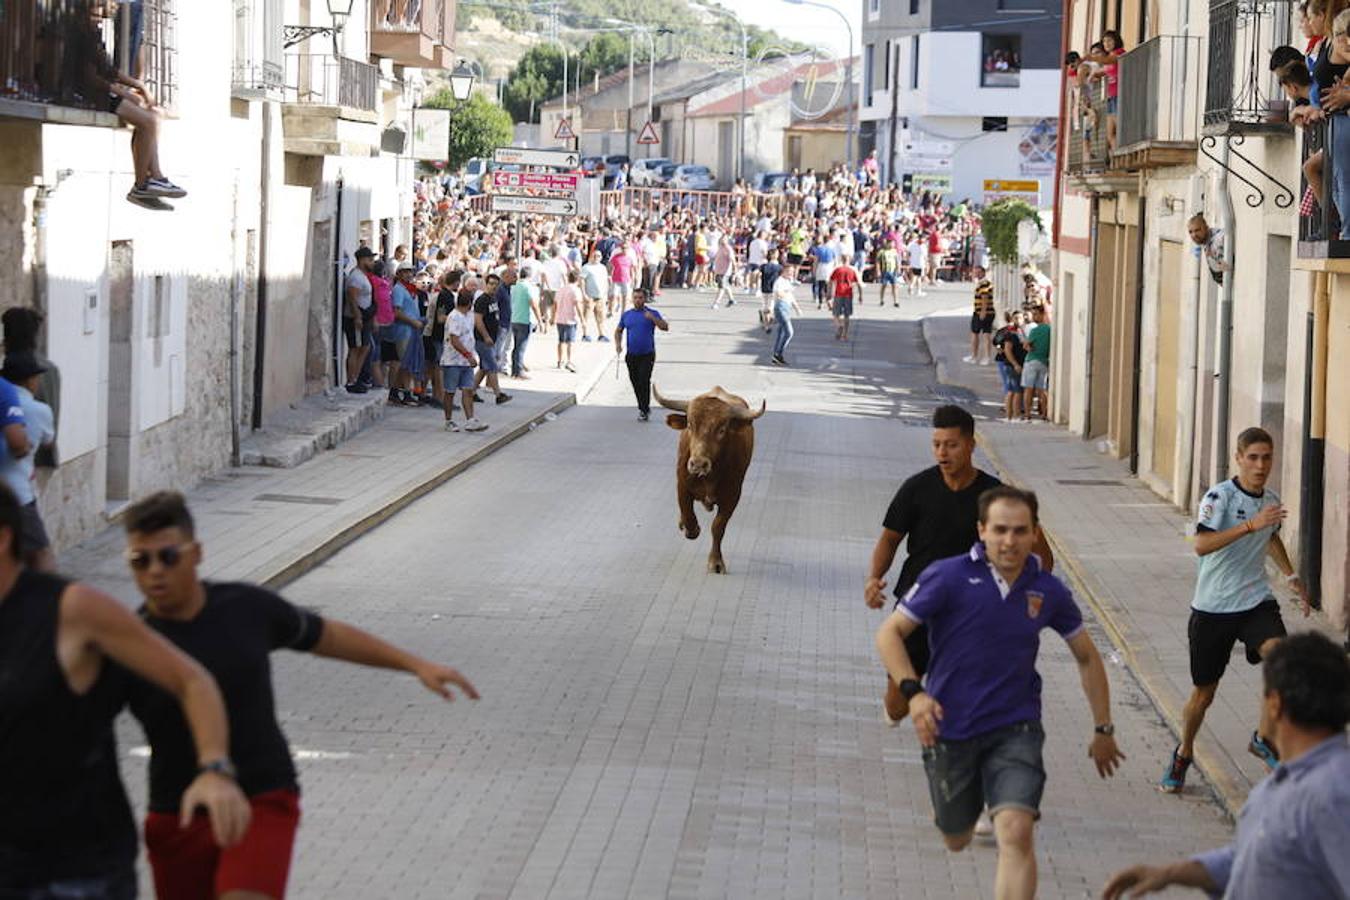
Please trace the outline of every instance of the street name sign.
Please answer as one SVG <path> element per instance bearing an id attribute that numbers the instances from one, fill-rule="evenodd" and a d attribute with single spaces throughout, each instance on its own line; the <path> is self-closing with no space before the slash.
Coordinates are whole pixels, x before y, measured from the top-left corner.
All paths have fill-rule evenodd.
<path id="1" fill-rule="evenodd" d="M 564 173 L 523 173 L 498 171 L 493 174 L 493 188 L 509 191 L 526 190 L 539 190 L 572 193 L 574 196 L 583 177 L 576 174 Z"/>
<path id="2" fill-rule="evenodd" d="M 578 165 L 580 157 L 576 151 L 564 151 L 542 150 L 508 147 L 500 147 L 494 150 L 494 161 L 499 164 L 514 164 L 530 166 L 545 166 L 565 168 L 574 168 Z"/>
<path id="3" fill-rule="evenodd" d="M 491 197 L 491 208 L 493 212 L 521 213 L 527 214 L 567 216 L 577 215 L 578 205 L 576 199 L 536 197 L 494 194 Z"/>

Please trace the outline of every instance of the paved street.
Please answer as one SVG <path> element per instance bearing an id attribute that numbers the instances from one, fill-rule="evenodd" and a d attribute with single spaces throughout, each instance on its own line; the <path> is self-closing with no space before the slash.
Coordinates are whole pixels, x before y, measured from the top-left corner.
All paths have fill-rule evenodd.
<path id="1" fill-rule="evenodd" d="M 705 295 L 668 294 L 661 306 L 673 329 L 659 338 L 656 381 L 667 395 L 685 397 L 718 383 L 770 408 L 757 425 L 756 458 L 724 547 L 730 575 L 705 574 L 708 533 L 692 543 L 678 535 L 673 490 L 676 435 L 659 421 L 636 423 L 628 384 L 606 372 L 584 403 L 460 473 L 286 588 L 287 596 L 462 668 L 484 693 L 482 702 L 445 705 L 409 680 L 288 653 L 273 661 L 280 716 L 298 756 L 306 801 L 290 895 L 297 898 L 838 897 L 964 898 L 991 895 L 995 853 L 991 842 L 955 856 L 940 849 L 912 728 L 886 729 L 879 720 L 881 673 L 871 641 L 880 614 L 864 608 L 860 585 L 884 507 L 901 479 L 929 462 L 926 415 L 942 397 L 916 320 L 866 304 L 850 346 L 833 343 L 828 319 L 811 309 L 788 352 L 791 370 L 768 367 L 768 340 L 755 326 L 755 303 L 709 312 Z M 1160 796 L 1152 786 L 1172 741 L 1153 707 L 1094 626 L 1112 680 L 1114 715 L 1127 764 L 1114 782 L 1099 782 L 1084 753 L 1091 722 L 1072 659 L 1052 635 L 1042 645 L 1049 779 L 1038 836 L 1042 897 L 1093 897 L 1110 871 L 1128 861 L 1187 853 L 1227 841 L 1231 827 L 1203 789 L 1182 798 Z M 126 770 L 134 798 L 141 800 L 143 759 L 129 755 Z M 123 749 L 139 743 L 134 725 L 123 725 Z"/>

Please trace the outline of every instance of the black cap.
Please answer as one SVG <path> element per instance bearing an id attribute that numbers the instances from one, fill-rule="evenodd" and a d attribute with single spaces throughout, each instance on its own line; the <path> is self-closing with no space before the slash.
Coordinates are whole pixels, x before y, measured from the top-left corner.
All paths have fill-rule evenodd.
<path id="1" fill-rule="evenodd" d="M 3 365 L 0 369 L 0 376 L 13 383 L 21 382 L 29 378 L 47 372 L 47 367 L 40 362 L 33 353 L 26 352 L 6 354 Z"/>
<path id="2" fill-rule="evenodd" d="M 375 253 L 368 247 L 362 246 L 355 251 L 354 257 L 357 259 L 374 257 Z"/>

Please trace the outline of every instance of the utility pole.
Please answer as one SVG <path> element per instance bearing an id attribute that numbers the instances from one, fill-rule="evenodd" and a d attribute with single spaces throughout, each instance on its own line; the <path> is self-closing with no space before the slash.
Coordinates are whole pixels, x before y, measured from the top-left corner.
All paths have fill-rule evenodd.
<path id="1" fill-rule="evenodd" d="M 631 162 L 632 158 L 632 111 L 634 103 L 634 82 L 635 64 L 634 51 L 635 45 L 633 31 L 629 30 L 629 39 L 628 92 L 626 140 L 626 154 Z"/>

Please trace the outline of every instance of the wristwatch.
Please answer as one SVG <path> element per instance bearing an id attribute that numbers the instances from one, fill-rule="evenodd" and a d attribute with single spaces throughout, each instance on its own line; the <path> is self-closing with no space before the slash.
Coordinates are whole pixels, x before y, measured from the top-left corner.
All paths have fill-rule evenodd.
<path id="1" fill-rule="evenodd" d="M 899 690 L 906 700 L 911 700 L 919 694 L 925 692 L 922 684 L 917 679 L 904 679 L 899 684 Z"/>
<path id="2" fill-rule="evenodd" d="M 1108 736 L 1113 736 L 1114 732 L 1114 728 L 1113 724 L 1108 722 L 1109 723 L 1099 724 L 1095 726 L 1094 731 L 1097 734 Z"/>
<path id="3" fill-rule="evenodd" d="M 222 757 L 217 759 L 209 761 L 200 765 L 198 771 L 199 775 L 209 772 L 221 775 L 232 780 L 237 781 L 237 772 L 235 766 L 229 758 Z"/>

